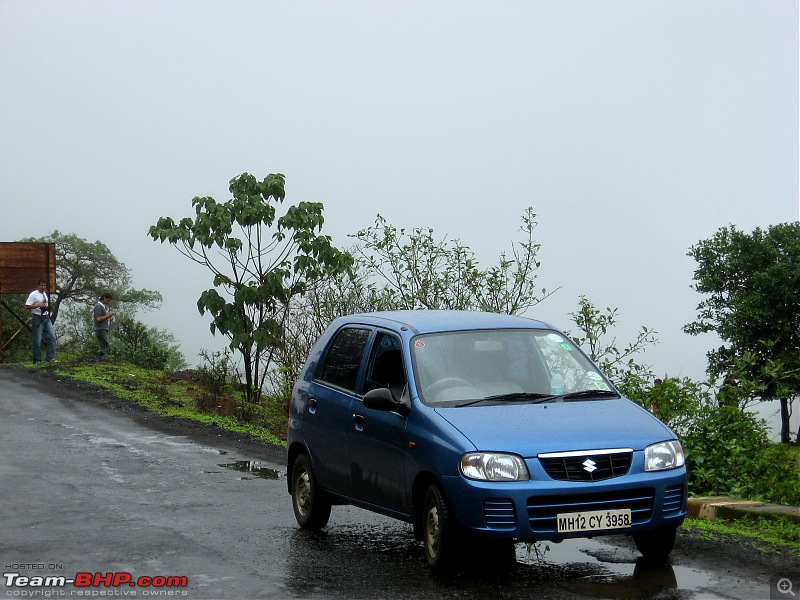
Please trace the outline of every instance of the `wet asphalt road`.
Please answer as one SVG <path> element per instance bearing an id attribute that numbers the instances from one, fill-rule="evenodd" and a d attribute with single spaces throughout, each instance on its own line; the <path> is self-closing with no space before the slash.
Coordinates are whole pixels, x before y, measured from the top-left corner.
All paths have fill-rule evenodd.
<path id="1" fill-rule="evenodd" d="M 677 547 L 670 565 L 651 567 L 639 563 L 637 551 L 621 538 L 567 541 L 561 544 L 517 545 L 517 567 L 501 574 L 488 569 L 478 560 L 464 566 L 464 572 L 438 578 L 427 572 L 420 544 L 414 542 L 410 526 L 351 507 L 335 507 L 325 533 L 314 535 L 299 530 L 294 522 L 280 451 L 249 446 L 245 452 L 212 433 L 199 440 L 142 425 L 128 413 L 83 400 L 79 394 L 50 393 L 10 370 L 0 368 L 0 557 L 5 573 L 18 573 L 21 577 L 54 576 L 74 577 L 76 573 L 128 573 L 133 577 L 187 577 L 186 588 L 96 587 L 20 587 L 6 577 L 0 583 L 0 597 L 110 597 L 265 598 L 738 598 L 770 598 L 771 566 L 761 566 L 750 573 L 702 560 L 687 564 Z M 774 574 L 786 566 L 775 563 Z"/>

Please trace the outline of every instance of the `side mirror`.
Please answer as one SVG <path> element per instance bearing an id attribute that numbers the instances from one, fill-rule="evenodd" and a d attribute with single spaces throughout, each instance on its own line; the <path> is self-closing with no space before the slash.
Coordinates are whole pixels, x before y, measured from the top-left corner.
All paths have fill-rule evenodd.
<path id="1" fill-rule="evenodd" d="M 384 411 L 397 412 L 403 415 L 407 415 L 410 411 L 410 406 L 405 402 L 401 400 L 399 401 L 395 399 L 393 394 L 389 388 L 383 387 L 368 391 L 363 398 L 363 405 L 367 408 Z"/>

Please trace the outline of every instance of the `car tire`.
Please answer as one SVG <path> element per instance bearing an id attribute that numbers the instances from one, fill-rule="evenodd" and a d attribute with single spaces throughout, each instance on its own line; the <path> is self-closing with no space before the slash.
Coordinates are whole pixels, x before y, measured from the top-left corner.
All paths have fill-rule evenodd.
<path id="1" fill-rule="evenodd" d="M 676 535 L 676 527 L 662 527 L 654 530 L 639 532 L 632 535 L 637 548 L 644 558 L 650 561 L 663 561 L 667 559 L 674 546 Z"/>
<path id="2" fill-rule="evenodd" d="M 331 511 L 331 502 L 326 493 L 320 488 L 315 476 L 309 457 L 305 454 L 299 454 L 295 460 L 292 471 L 292 481 L 291 490 L 292 500 L 295 517 L 300 527 L 306 530 L 317 531 L 327 525 Z"/>
<path id="3" fill-rule="evenodd" d="M 431 484 L 427 490 L 423 506 L 422 525 L 422 533 L 425 556 L 429 567 L 434 571 L 445 571 L 452 567 L 456 561 L 456 555 L 458 548 L 457 533 L 450 519 L 450 514 L 441 489 L 437 484 Z"/>

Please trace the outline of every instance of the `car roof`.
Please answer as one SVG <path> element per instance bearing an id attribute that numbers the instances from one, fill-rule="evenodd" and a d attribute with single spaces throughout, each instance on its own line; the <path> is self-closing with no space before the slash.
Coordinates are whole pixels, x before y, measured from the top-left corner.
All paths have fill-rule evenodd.
<path id="1" fill-rule="evenodd" d="M 519 316 L 496 313 L 475 311 L 445 310 L 399 310 L 395 311 L 381 311 L 356 314 L 340 318 L 348 322 L 360 321 L 366 324 L 379 325 L 396 328 L 400 326 L 405 326 L 420 334 L 447 331 L 454 331 L 484 329 L 503 329 L 520 328 L 553 329 L 550 325 L 543 322 Z"/>

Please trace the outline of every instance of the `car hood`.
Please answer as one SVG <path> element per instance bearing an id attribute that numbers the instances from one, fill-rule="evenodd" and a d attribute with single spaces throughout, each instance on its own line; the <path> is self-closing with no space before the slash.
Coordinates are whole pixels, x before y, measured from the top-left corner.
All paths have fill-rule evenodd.
<path id="1" fill-rule="evenodd" d="M 527 458 L 541 453 L 612 448 L 629 448 L 640 450 L 653 443 L 674 438 L 674 434 L 654 416 L 625 398 L 589 401 L 574 401 L 539 404 L 514 404 L 434 409 L 437 413 L 463 434 L 478 450 L 512 452 Z"/>

